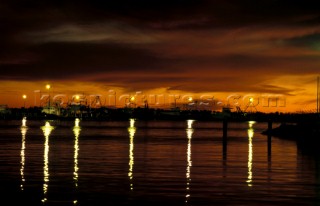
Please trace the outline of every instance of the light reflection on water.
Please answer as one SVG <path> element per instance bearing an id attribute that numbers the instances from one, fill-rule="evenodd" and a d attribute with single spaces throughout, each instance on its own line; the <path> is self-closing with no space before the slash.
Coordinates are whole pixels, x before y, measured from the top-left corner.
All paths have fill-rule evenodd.
<path id="1" fill-rule="evenodd" d="M 248 124 L 249 128 L 248 129 L 248 176 L 247 180 L 248 186 L 252 187 L 253 172 L 252 174 L 253 158 L 253 145 L 252 140 L 254 136 L 254 132 L 253 125 L 254 124 L 256 123 L 253 121 L 249 121 Z"/>
<path id="2" fill-rule="evenodd" d="M 306 156 L 296 146 L 295 142 L 273 138 L 272 143 L 272 158 L 268 162 L 267 138 L 260 134 L 268 125 L 256 122 L 230 123 L 228 134 L 228 158 L 223 160 L 221 122 L 202 122 L 190 120 L 178 122 L 170 121 L 155 121 L 145 122 L 132 119 L 125 122 L 104 122 L 90 123 L 76 119 L 75 121 L 62 123 L 51 121 L 42 126 L 44 122 L 19 122 L 19 127 L 0 128 L 0 142 L 6 147 L 0 147 L 0 186 L 3 196 L 15 196 L 22 204 L 40 205 L 37 203 L 61 205 L 99 205 L 103 204 L 114 205 L 130 205 L 134 203 L 152 205 L 257 205 L 290 204 L 313 205 L 319 201 L 319 160 Z M 15 184 L 20 192 L 12 190 Z"/>
<path id="3" fill-rule="evenodd" d="M 129 169 L 128 176 L 130 180 L 130 190 L 133 190 L 133 175 L 134 157 L 134 135 L 136 131 L 136 129 L 134 125 L 135 124 L 135 120 L 134 119 L 130 119 L 130 127 L 128 128 L 129 136 Z"/>
<path id="4" fill-rule="evenodd" d="M 25 180 L 24 172 L 25 162 L 25 156 L 26 142 L 25 142 L 27 130 L 26 121 L 25 117 L 22 122 L 21 131 L 22 138 L 21 141 L 21 152 L 20 150 L 21 162 L 20 160 L 21 166 L 20 170 L 21 178 L 21 190 L 25 189 L 24 188 Z"/>
<path id="5" fill-rule="evenodd" d="M 78 172 L 79 168 L 78 165 L 79 147 L 79 137 L 81 129 L 80 125 L 79 127 L 80 120 L 81 119 L 77 118 L 75 120 L 75 126 L 73 127 L 74 137 L 75 135 L 74 144 L 74 167 L 73 178 L 75 186 L 75 188 L 78 188 L 78 179 L 79 177 Z M 73 202 L 75 206 L 77 203 L 77 199 L 76 199 Z"/>
<path id="6" fill-rule="evenodd" d="M 186 189 L 187 191 L 185 203 L 186 202 L 187 204 L 190 198 L 190 192 L 191 174 L 192 161 L 191 156 L 191 143 L 192 135 L 194 131 L 192 127 L 194 120 L 187 120 L 187 130 L 186 128 L 188 142 L 187 145 L 187 163 L 186 174 L 187 184 Z"/>
<path id="7" fill-rule="evenodd" d="M 49 175 L 50 177 L 49 170 L 49 138 L 50 134 L 54 128 L 55 127 L 51 126 L 49 122 L 47 121 L 44 126 L 41 127 L 41 130 L 42 128 L 45 139 L 44 146 L 44 165 L 43 170 L 44 170 L 43 174 L 44 174 L 43 192 L 44 198 L 43 196 L 42 202 L 46 202 L 47 200 L 47 196 L 49 180 Z"/>

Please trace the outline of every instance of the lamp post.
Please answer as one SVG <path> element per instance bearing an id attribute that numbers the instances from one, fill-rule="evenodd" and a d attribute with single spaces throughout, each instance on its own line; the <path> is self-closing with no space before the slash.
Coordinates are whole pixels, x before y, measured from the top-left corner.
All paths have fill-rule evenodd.
<path id="1" fill-rule="evenodd" d="M 80 107 L 81 109 L 81 104 L 80 95 L 76 95 L 75 97 L 76 101 L 75 104 L 78 105 L 79 103 L 79 108 L 80 118 L 82 115 L 81 116 L 81 111 Z M 76 108 L 77 108 L 75 112 L 75 117 L 76 115 L 78 110 L 77 106 Z"/>
<path id="2" fill-rule="evenodd" d="M 49 108 L 50 110 L 50 105 L 51 107 L 50 102 L 50 90 L 51 86 L 52 85 L 48 84 L 47 83 L 46 88 L 48 91 L 49 98 L 48 103 Z"/>
<path id="3" fill-rule="evenodd" d="M 49 108 L 49 114 L 51 114 L 51 110 L 50 97 L 50 90 L 51 86 L 52 85 L 48 84 L 47 83 L 46 88 L 48 91 L 49 98 L 48 101 L 48 108 L 49 106 L 48 110 Z"/>
<path id="4" fill-rule="evenodd" d="M 130 97 L 130 101 L 129 99 L 130 104 L 129 104 L 131 108 L 131 104 L 132 102 L 132 105 L 133 103 L 135 108 L 135 103 L 134 103 L 135 99 L 135 97 L 134 96 Z"/>
<path id="5" fill-rule="evenodd" d="M 22 95 L 22 97 L 24 101 L 24 109 L 25 107 L 27 95 L 23 94 L 25 95 Z"/>
<path id="6" fill-rule="evenodd" d="M 188 99 L 188 103 L 187 106 L 188 104 L 188 109 L 190 109 L 191 108 L 192 110 L 191 106 L 193 103 L 193 98 L 190 96 Z"/>

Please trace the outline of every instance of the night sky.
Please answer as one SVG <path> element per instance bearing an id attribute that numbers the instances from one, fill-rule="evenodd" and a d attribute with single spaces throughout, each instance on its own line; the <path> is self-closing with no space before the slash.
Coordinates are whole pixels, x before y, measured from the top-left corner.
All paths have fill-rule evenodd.
<path id="1" fill-rule="evenodd" d="M 210 0 L 126 0 L 106 1 L 99 0 L 81 1 L 69 1 L 1 0 L 0 6 L 0 103 L 12 106 L 21 106 L 21 95 L 25 93 L 30 97 L 27 106 L 34 106 L 34 90 L 45 90 L 45 84 L 50 83 L 55 92 L 72 94 L 78 92 L 103 94 L 112 89 L 122 94 L 142 91 L 147 94 L 189 94 L 196 97 L 203 94 L 210 94 L 218 101 L 224 102 L 229 95 L 237 94 L 244 96 L 249 94 L 254 96 L 277 95 L 286 98 L 286 105 L 282 107 L 275 106 L 267 110 L 288 112 L 305 111 L 316 111 L 316 80 L 320 73 L 320 9 L 316 1 L 274 0 L 245 1 L 237 0 L 222 1 Z"/>

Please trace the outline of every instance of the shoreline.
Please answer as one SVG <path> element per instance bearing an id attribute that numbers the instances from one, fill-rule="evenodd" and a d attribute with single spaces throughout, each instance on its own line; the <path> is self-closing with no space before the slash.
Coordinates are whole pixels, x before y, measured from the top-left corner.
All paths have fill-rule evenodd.
<path id="1" fill-rule="evenodd" d="M 109 108 L 103 107 L 94 109 L 84 108 L 77 110 L 69 110 L 61 109 L 58 114 L 45 113 L 42 107 L 32 107 L 30 108 L 14 108 L 0 111 L 0 120 L 19 120 L 25 117 L 29 120 L 59 120 L 72 121 L 76 118 L 89 121 L 125 121 L 132 118 L 139 120 L 169 120 L 176 121 L 192 119 L 199 121 L 224 121 L 222 120 L 233 122 L 251 121 L 262 122 L 287 123 L 288 124 L 292 123 L 301 125 L 305 122 L 319 122 L 320 116 L 315 113 L 281 113 L 277 112 L 273 113 L 264 113 L 260 112 L 248 113 L 225 111 L 195 110 L 165 109 L 141 108 Z"/>

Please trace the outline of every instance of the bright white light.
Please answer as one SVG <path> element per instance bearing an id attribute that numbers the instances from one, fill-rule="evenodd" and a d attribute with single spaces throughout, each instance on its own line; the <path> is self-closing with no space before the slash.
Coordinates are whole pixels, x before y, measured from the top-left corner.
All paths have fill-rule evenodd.
<path id="1" fill-rule="evenodd" d="M 254 121 L 249 121 L 248 124 L 249 124 L 249 128 L 252 128 L 253 124 L 257 123 Z"/>
<path id="2" fill-rule="evenodd" d="M 26 117 L 23 117 L 22 122 L 22 127 L 26 127 L 26 123 L 27 121 Z"/>
<path id="3" fill-rule="evenodd" d="M 130 128 L 128 129 L 133 128 L 134 128 L 135 120 L 136 119 L 130 119 Z"/>
<path id="4" fill-rule="evenodd" d="M 195 120 L 187 120 L 187 127 L 188 129 L 192 129 L 192 126 Z"/>
<path id="5" fill-rule="evenodd" d="M 75 120 L 75 127 L 79 127 L 80 120 L 81 119 L 77 118 Z"/>

